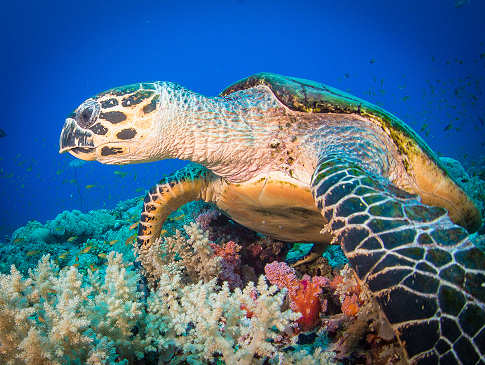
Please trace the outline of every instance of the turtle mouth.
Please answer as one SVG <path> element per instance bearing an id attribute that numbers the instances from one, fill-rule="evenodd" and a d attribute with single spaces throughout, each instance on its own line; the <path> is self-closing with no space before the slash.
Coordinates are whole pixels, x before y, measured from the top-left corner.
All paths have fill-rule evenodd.
<path id="1" fill-rule="evenodd" d="M 84 160 L 94 160 L 96 157 L 96 150 L 93 139 L 93 134 L 91 131 L 80 128 L 77 124 L 75 120 L 71 118 L 67 118 L 60 135 L 59 146 L 59 153 L 69 152 L 71 154 L 75 157 Z"/>

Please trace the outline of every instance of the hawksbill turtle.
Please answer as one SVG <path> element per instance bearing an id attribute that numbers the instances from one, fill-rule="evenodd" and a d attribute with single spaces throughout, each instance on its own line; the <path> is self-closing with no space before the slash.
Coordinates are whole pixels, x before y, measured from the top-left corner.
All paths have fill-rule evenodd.
<path id="1" fill-rule="evenodd" d="M 60 136 L 60 152 L 68 152 L 77 158 L 109 164 L 125 164 L 175 158 L 194 162 L 160 181 L 146 195 L 139 225 L 138 242 L 141 250 L 153 244 L 159 235 L 163 222 L 172 211 L 191 200 L 203 200 L 214 203 L 233 220 L 251 229 L 283 241 L 314 242 L 314 250 L 317 254 L 330 243 L 338 242 L 361 282 L 370 290 L 396 334 L 409 362 L 417 364 L 479 364 L 485 353 L 485 254 L 471 242 L 481 222 L 480 213 L 470 198 L 448 173 L 434 153 L 414 131 L 397 117 L 375 105 L 324 84 L 308 80 L 268 73 L 260 73 L 236 82 L 216 97 L 207 97 L 170 82 L 139 83 L 111 89 L 86 100 L 67 118 Z"/>

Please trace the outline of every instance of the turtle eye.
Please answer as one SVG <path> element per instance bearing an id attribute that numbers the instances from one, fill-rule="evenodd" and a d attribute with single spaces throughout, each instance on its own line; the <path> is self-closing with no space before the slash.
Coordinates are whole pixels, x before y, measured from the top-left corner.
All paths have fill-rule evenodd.
<path id="1" fill-rule="evenodd" d="M 88 128 L 93 125 L 96 117 L 97 110 L 97 106 L 96 104 L 92 104 L 84 107 L 83 109 L 78 115 L 77 121 L 80 127 L 84 128 Z"/>

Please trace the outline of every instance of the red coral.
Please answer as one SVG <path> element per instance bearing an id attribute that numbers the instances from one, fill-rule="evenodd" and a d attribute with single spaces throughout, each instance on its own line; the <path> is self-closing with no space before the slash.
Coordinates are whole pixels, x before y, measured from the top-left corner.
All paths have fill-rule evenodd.
<path id="1" fill-rule="evenodd" d="M 319 276 L 312 277 L 305 275 L 299 280 L 296 276 L 295 270 L 290 268 L 285 262 L 275 262 L 265 265 L 265 274 L 270 283 L 279 287 L 287 289 L 290 302 L 290 308 L 295 311 L 303 314 L 297 321 L 301 330 L 306 331 L 311 329 L 318 324 L 319 318 L 319 314 L 322 308 L 322 304 L 319 297 L 322 287 L 326 287 L 329 283 L 327 278 Z"/>
<path id="2" fill-rule="evenodd" d="M 342 313 L 348 316 L 354 316 L 358 314 L 360 308 L 361 302 L 359 296 L 361 292 L 361 288 L 359 283 L 352 277 L 343 276 L 339 274 L 335 276 L 330 283 L 330 287 L 336 291 L 343 299 L 341 306 Z"/>
<path id="3" fill-rule="evenodd" d="M 219 279 L 222 281 L 227 281 L 231 289 L 238 287 L 242 287 L 243 283 L 240 274 L 240 265 L 241 261 L 240 256 L 238 253 L 241 249 L 241 246 L 232 241 L 230 241 L 220 246 L 214 243 L 210 243 L 211 248 L 214 250 L 214 254 L 222 258 L 221 263 L 221 270 L 219 274 Z"/>
<path id="4" fill-rule="evenodd" d="M 342 304 L 341 308 L 343 313 L 348 316 L 355 316 L 359 311 L 359 305 L 358 298 L 356 294 L 352 294 L 351 296 L 346 296 Z"/>

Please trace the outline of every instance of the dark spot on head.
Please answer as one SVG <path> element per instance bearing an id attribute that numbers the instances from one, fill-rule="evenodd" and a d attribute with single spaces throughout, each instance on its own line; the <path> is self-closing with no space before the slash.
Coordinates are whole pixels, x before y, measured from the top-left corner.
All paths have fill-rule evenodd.
<path id="1" fill-rule="evenodd" d="M 123 150 L 122 148 L 114 147 L 108 147 L 106 146 L 102 148 L 101 155 L 104 156 L 119 154 L 123 152 Z"/>
<path id="2" fill-rule="evenodd" d="M 119 123 L 127 119 L 126 115 L 124 113 L 117 111 L 113 111 L 111 112 L 105 112 L 100 114 L 100 118 L 104 119 L 114 124 Z"/>
<path id="3" fill-rule="evenodd" d="M 102 108 L 110 108 L 115 106 L 118 105 L 118 100 L 114 98 L 113 98 L 106 100 L 102 102 L 101 103 Z"/>
<path id="4" fill-rule="evenodd" d="M 125 140 L 133 138 L 137 133 L 135 129 L 133 128 L 127 128 L 129 129 L 124 129 L 116 134 L 117 138 Z"/>
<path id="5" fill-rule="evenodd" d="M 151 96 L 153 93 L 153 91 L 137 91 L 137 92 L 126 97 L 122 99 L 122 105 L 126 107 L 127 106 L 136 105 L 140 103 L 144 100 Z"/>
<path id="6" fill-rule="evenodd" d="M 91 148 L 76 147 L 71 150 L 71 151 L 75 153 L 89 153 L 93 152 L 93 150 L 95 149 Z"/>
<path id="7" fill-rule="evenodd" d="M 157 103 L 159 99 L 159 95 L 155 95 L 152 99 L 151 102 L 143 107 L 143 111 L 146 115 L 147 114 L 155 110 L 157 105 Z"/>
<path id="8" fill-rule="evenodd" d="M 109 130 L 102 125 L 103 124 L 97 123 L 90 128 L 88 128 L 96 134 L 99 135 L 105 135 L 107 132 Z"/>

